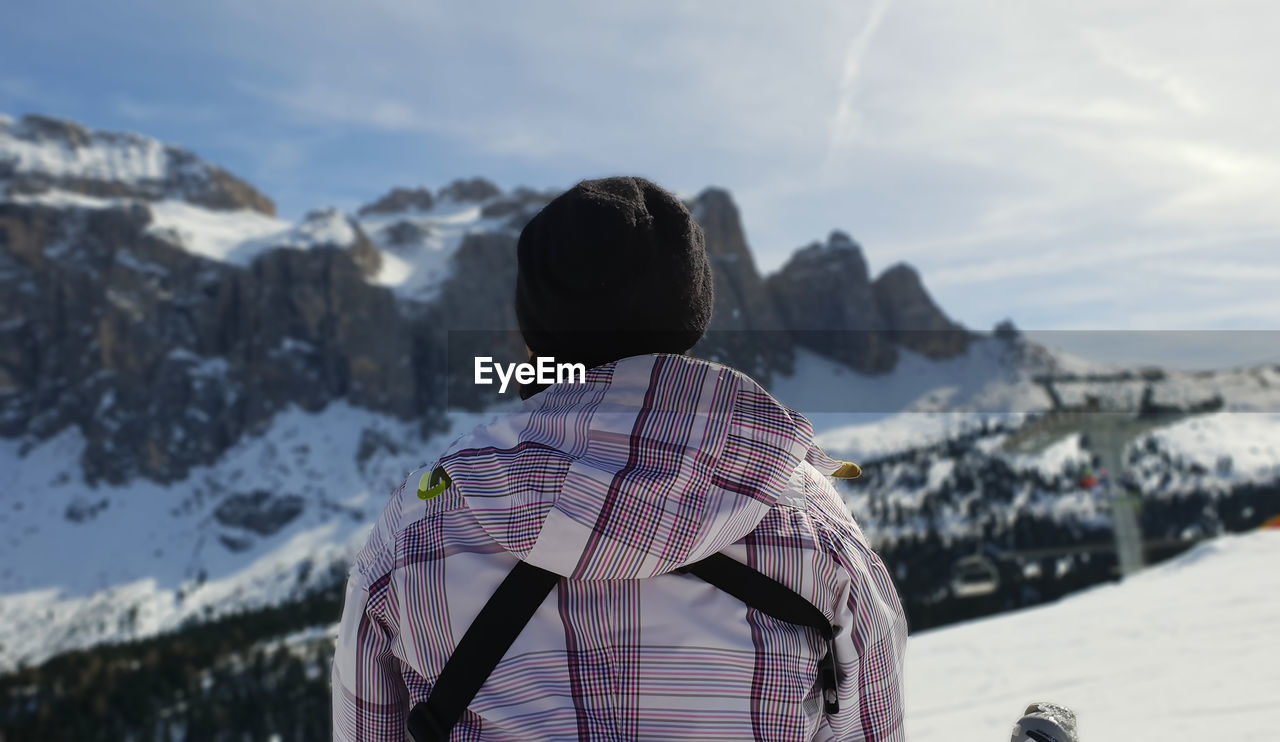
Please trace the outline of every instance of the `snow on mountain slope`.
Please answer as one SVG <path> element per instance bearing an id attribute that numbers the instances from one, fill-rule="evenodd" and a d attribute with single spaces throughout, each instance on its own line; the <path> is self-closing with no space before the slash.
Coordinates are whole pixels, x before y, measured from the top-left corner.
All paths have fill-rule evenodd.
<path id="1" fill-rule="evenodd" d="M 807 413 L 806 417 L 812 422 L 817 432 L 817 441 L 829 454 L 859 463 L 879 458 L 917 446 L 925 446 L 945 440 L 980 423 L 986 415 L 969 412 L 909 412 L 890 415 L 882 413 Z"/>
<path id="2" fill-rule="evenodd" d="M 332 208 L 313 211 L 297 224 L 274 218 L 274 205 L 250 186 L 187 151 L 138 134 L 95 131 L 69 121 L 30 115 L 17 121 L 5 115 L 0 118 L 0 200 L 62 208 L 101 209 L 142 203 L 149 208 L 153 219 L 148 231 L 188 251 L 211 259 L 245 266 L 265 250 L 283 247 L 303 249 L 324 245 L 349 247 L 359 240 L 359 231 L 367 229 L 381 255 L 380 270 L 371 280 L 394 289 L 401 296 L 428 301 L 445 278 L 450 261 L 468 233 L 510 230 L 512 218 L 524 209 L 543 203 L 549 197 L 524 189 L 507 195 L 485 180 L 458 181 L 441 190 L 427 209 L 362 210 L 360 220 Z"/>
<path id="3" fill-rule="evenodd" d="M 483 202 L 460 202 L 444 198 L 427 210 L 408 210 L 397 213 L 370 213 L 360 218 L 360 224 L 383 256 L 382 269 L 373 279 L 376 283 L 390 287 L 400 296 L 418 300 L 430 300 L 449 275 L 447 267 L 468 233 L 508 230 L 509 217 L 487 219 L 483 214 Z M 510 230 L 514 236 L 518 230 Z"/>
<path id="4" fill-rule="evenodd" d="M 277 417 L 267 435 L 243 440 L 213 466 L 195 470 L 187 480 L 171 487 L 140 479 L 121 486 L 88 486 L 72 462 L 78 462 L 82 444 L 79 432 L 72 428 L 18 457 L 19 441 L 0 441 L 0 455 L 11 478 L 6 482 L 8 511 L 0 515 L 6 536 L 0 546 L 0 591 L 7 592 L 55 584 L 74 594 L 149 575 L 168 585 L 193 577 L 201 570 L 222 574 L 245 566 L 260 549 L 278 545 L 289 530 L 369 519 L 361 506 L 376 494 L 385 494 L 397 482 L 393 472 L 370 471 L 367 477 L 357 467 L 356 455 L 363 432 L 368 429 L 391 440 L 412 441 L 412 427 L 340 403 L 314 415 L 291 409 Z M 231 496 L 262 491 L 302 498 L 302 512 L 283 529 L 266 535 L 220 524 L 215 516 L 216 507 Z M 219 536 L 253 537 L 254 547 L 237 551 L 219 546 Z M 399 476 L 423 462 L 414 460 Z M 74 553 L 67 553 L 66 544 L 75 543 Z"/>
<path id="5" fill-rule="evenodd" d="M 11 193 L 0 200 L 20 204 L 29 204 L 60 208 L 97 209 L 113 208 L 128 203 L 128 199 L 91 196 L 81 193 L 53 188 L 35 194 L 19 193 Z"/>
<path id="6" fill-rule="evenodd" d="M 1049 411 L 1054 404 L 1038 377 L 1043 369 L 1011 360 L 1002 341 L 987 336 L 974 341 L 964 354 L 937 362 L 901 348 L 899 365 L 891 373 L 869 376 L 856 373 L 839 363 L 799 347 L 792 376 L 777 375 L 771 391 L 781 400 L 807 416 L 820 433 L 819 442 L 830 452 L 853 460 L 877 458 L 898 451 L 943 440 L 987 420 L 1017 427 L 1030 416 Z M 1221 456 L 1236 456 L 1238 468 L 1264 468 L 1278 461 L 1276 417 L 1280 412 L 1280 367 L 1264 366 L 1207 372 L 1162 371 L 1158 379 L 1106 380 L 1116 370 L 1053 351 L 1049 358 L 1062 378 L 1052 384 L 1063 405 L 1082 408 L 1090 397 L 1099 400 L 1101 410 L 1137 411 L 1145 389 L 1150 388 L 1154 404 L 1188 408 L 1219 396 L 1224 413 L 1201 415 L 1173 426 L 1161 440 L 1197 453 L 1194 459 L 1212 467 Z"/>
<path id="7" fill-rule="evenodd" d="M 1086 742 L 1229 740 L 1236 742 L 1277 739 L 1274 690 L 1280 687 L 1280 645 L 1273 633 L 1280 620 L 1280 531 L 1265 531 L 1210 541 L 1178 559 L 1149 570 L 1121 584 L 1099 587 L 1046 606 L 915 635 L 908 642 L 906 673 L 907 739 L 919 742 L 988 742 L 1007 739 L 1013 723 L 1030 701 L 1049 700 L 1071 706 L 1079 715 L 1081 736 Z"/>
<path id="8" fill-rule="evenodd" d="M 119 487 L 86 485 L 74 465 L 83 443 L 72 429 L 21 455 L 18 441 L 0 439 L 0 469 L 6 473 L 4 506 L 0 522 L 0 672 L 20 661 L 36 662 L 54 653 L 107 641 L 140 637 L 173 628 L 189 617 L 205 618 L 239 608 L 274 604 L 324 584 L 335 566 L 342 573 L 385 505 L 388 496 L 408 472 L 429 462 L 448 442 L 489 415 L 454 415 L 452 431 L 423 440 L 415 426 L 338 402 L 315 414 L 292 410 L 280 414 L 265 434 L 241 441 L 215 465 L 194 471 L 187 480 L 167 487 L 143 479 Z"/>
<path id="9" fill-rule="evenodd" d="M 965 352 L 953 358 L 935 361 L 906 349 L 900 349 L 900 360 L 892 372 L 880 375 L 864 375 L 806 349 L 797 347 L 794 374 L 780 377 L 774 381 L 772 392 L 798 411 L 874 413 L 965 411 L 1010 412 L 1031 412 L 1047 409 L 1052 403 L 1044 390 L 1010 360 L 1007 345 L 993 338 L 985 337 L 973 341 Z"/>
<path id="10" fill-rule="evenodd" d="M 216 211 L 173 198 L 144 203 L 152 216 L 147 232 L 191 253 L 208 259 L 245 266 L 264 251 L 281 248 L 304 249 L 322 246 L 349 247 L 357 241 L 356 223 L 351 217 L 335 209 L 322 209 L 311 212 L 296 224 L 249 209 Z M 129 198 L 98 198 L 52 188 L 40 194 L 10 196 L 8 200 L 18 203 L 43 205 L 61 208 L 101 209 L 121 207 L 137 201 Z"/>
<path id="11" fill-rule="evenodd" d="M 187 150 L 133 133 L 93 131 L 75 122 L 37 115 L 27 115 L 18 121 L 0 116 L 0 192 L 9 196 L 46 195 L 56 190 L 96 198 L 126 198 L 147 201 L 175 199 L 217 210 L 251 209 L 270 216 L 275 213 L 274 203 L 245 182 Z"/>
<path id="12" fill-rule="evenodd" d="M 1234 413 L 1223 412 L 1194 417 L 1157 430 L 1152 435 L 1157 445 L 1177 455 L 1181 455 L 1207 469 L 1216 469 L 1236 481 L 1267 481 L 1280 477 L 1280 412 Z M 1224 456 L 1230 458 L 1230 465 L 1223 464 Z M 1227 465 L 1229 470 L 1221 471 Z"/>
<path id="13" fill-rule="evenodd" d="M 1258 365 L 1258 366 L 1205 371 L 1159 369 L 1151 382 L 1138 377 L 1128 381 L 1081 379 L 1077 381 L 1057 381 L 1054 386 L 1063 403 L 1068 406 L 1084 404 L 1088 396 L 1099 397 L 1106 406 L 1135 409 L 1149 383 L 1153 393 L 1152 403 L 1164 405 L 1187 406 L 1218 395 L 1222 399 L 1224 411 L 1280 411 L 1280 365 Z"/>
<path id="14" fill-rule="evenodd" d="M 166 200 L 148 205 L 152 215 L 152 222 L 148 231 L 192 253 L 214 260 L 224 261 L 233 259 L 240 264 L 247 264 L 259 250 L 246 249 L 246 246 L 257 246 L 261 249 L 274 241 L 287 235 L 291 227 L 289 222 L 248 210 L 230 212 L 209 210 L 180 201 Z"/>
<path id="15" fill-rule="evenodd" d="M 0 119 L 0 159 L 6 160 L 15 173 L 37 173 L 57 178 L 74 177 L 122 183 L 134 183 L 165 178 L 171 165 L 171 157 L 164 144 L 156 140 L 136 135 L 99 132 L 94 132 L 72 139 L 49 135 L 24 121 L 16 124 L 12 119 Z"/>
<path id="16" fill-rule="evenodd" d="M 350 247 L 358 240 L 357 228 L 366 233 L 381 256 L 381 267 L 370 281 L 390 288 L 400 297 L 429 302 L 448 278 L 450 262 L 468 234 L 503 231 L 518 234 L 508 223 L 510 218 L 487 218 L 482 215 L 482 204 L 444 201 L 428 211 L 391 215 L 379 214 L 356 218 L 333 208 L 314 210 L 296 224 L 249 209 L 214 210 L 173 198 L 146 202 L 152 219 L 147 231 L 187 251 L 209 259 L 245 266 L 261 253 L 278 248 L 306 249 L 321 246 Z M 64 208 L 99 209 L 122 207 L 137 200 L 123 197 L 104 198 L 53 188 L 37 194 L 9 194 L 7 201 Z"/>
<path id="17" fill-rule="evenodd" d="M 1030 372 L 1009 361 L 1005 344 L 993 338 L 979 338 L 960 356 L 938 362 L 901 348 L 899 365 L 892 373 L 870 376 L 856 373 L 840 363 L 803 348 L 797 348 L 793 375 L 775 377 L 771 392 L 790 407 L 804 414 L 819 432 L 818 441 L 831 453 L 857 461 L 881 457 L 907 448 L 935 443 L 981 423 L 983 419 L 1020 423 L 1029 414 L 1049 409 L 1051 401 L 1042 386 L 1035 383 Z M 1083 374 L 1090 368 L 1074 358 L 1072 369 Z"/>

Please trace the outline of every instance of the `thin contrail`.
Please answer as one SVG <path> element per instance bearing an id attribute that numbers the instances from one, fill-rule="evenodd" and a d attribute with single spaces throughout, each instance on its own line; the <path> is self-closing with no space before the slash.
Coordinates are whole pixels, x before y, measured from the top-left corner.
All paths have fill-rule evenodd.
<path id="1" fill-rule="evenodd" d="M 857 79 L 861 70 L 862 62 L 872 40 L 893 0 L 874 0 L 866 22 L 853 37 L 846 52 L 836 109 L 832 118 L 824 162 L 824 167 L 829 165 L 835 152 L 848 140 L 848 129 L 853 118 L 855 96 Z"/>

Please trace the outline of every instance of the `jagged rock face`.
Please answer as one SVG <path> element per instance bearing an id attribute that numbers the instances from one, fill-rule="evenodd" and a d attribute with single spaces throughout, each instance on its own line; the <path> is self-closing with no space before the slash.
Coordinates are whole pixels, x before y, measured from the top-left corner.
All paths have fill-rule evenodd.
<path id="1" fill-rule="evenodd" d="M 263 490 L 257 490 L 250 493 L 233 494 L 224 499 L 213 512 L 214 519 L 222 525 L 251 532 L 260 536 L 267 536 L 276 533 L 304 511 L 304 501 L 301 496 L 289 494 L 279 495 Z"/>
<path id="2" fill-rule="evenodd" d="M 480 409 L 496 400 L 496 389 L 476 386 L 473 382 L 473 361 L 478 356 L 490 356 L 504 363 L 525 361 L 526 356 L 514 309 L 514 299 L 517 267 L 516 250 L 517 235 L 510 232 L 490 232 L 467 235 L 454 257 L 451 267 L 451 280 L 443 286 L 438 300 L 433 305 L 430 323 L 439 338 L 431 347 L 447 347 L 448 376 L 445 390 L 449 406 L 456 409 Z"/>
<path id="3" fill-rule="evenodd" d="M 491 200 L 482 207 L 481 214 L 484 218 L 499 218 L 508 217 L 506 227 L 518 233 L 538 211 L 559 194 L 552 192 L 538 191 L 520 186 L 510 193 Z"/>
<path id="4" fill-rule="evenodd" d="M 862 373 L 875 374 L 890 372 L 896 367 L 900 346 L 939 361 L 963 353 L 975 336 L 949 319 L 927 294 L 916 271 L 903 263 L 892 267 L 871 283 L 861 247 L 843 232 L 832 232 L 826 243 L 814 243 L 796 252 L 780 271 L 768 277 L 767 284 L 789 330 L 793 333 L 796 343 L 841 362 Z"/>
<path id="5" fill-rule="evenodd" d="M 0 186 L 11 195 L 36 195 L 55 189 L 101 198 L 176 199 L 215 210 L 249 209 L 274 216 L 275 203 L 246 183 L 218 167 L 205 163 L 188 151 L 132 134 L 94 132 L 72 122 L 39 116 L 27 116 L 13 126 L 0 119 Z"/>
<path id="6" fill-rule="evenodd" d="M 516 255 L 516 236 L 508 232 L 479 232 L 467 235 L 452 260 L 451 279 L 442 289 L 437 311 L 441 324 L 453 330 L 466 331 L 514 330 L 518 328 L 514 310 L 515 283 L 517 266 Z"/>
<path id="7" fill-rule="evenodd" d="M 440 402 L 419 389 L 431 371 L 414 367 L 410 359 L 425 353 L 414 344 L 426 340 L 400 310 L 390 290 L 369 284 L 355 254 L 337 247 L 266 251 L 246 269 L 197 257 L 145 232 L 150 217 L 145 205 L 93 211 L 0 203 L 0 317 L 0 435 L 44 438 L 74 424 L 83 431 L 87 444 L 82 463 L 88 479 L 121 482 L 138 475 L 166 482 L 181 477 L 194 465 L 210 462 L 245 433 L 262 429 L 274 414 L 290 404 L 316 411 L 335 399 L 400 416 L 437 420 Z"/>
<path id="8" fill-rule="evenodd" d="M 435 204 L 435 198 L 429 189 L 422 188 L 410 189 L 397 187 L 377 200 L 360 208 L 358 212 L 361 216 L 377 214 L 399 213 L 412 210 L 427 211 L 433 208 Z"/>
<path id="9" fill-rule="evenodd" d="M 902 346 L 935 360 L 953 357 L 964 352 L 974 336 L 956 323 L 952 322 L 933 301 L 923 286 L 918 273 L 908 265 L 898 264 L 885 271 L 872 285 L 876 303 L 890 331 L 891 339 Z"/>
<path id="10" fill-rule="evenodd" d="M 382 258 L 381 254 L 358 225 L 355 225 L 356 238 L 353 244 L 346 249 L 352 260 L 360 270 L 362 275 L 367 279 L 377 275 L 382 265 Z"/>
<path id="11" fill-rule="evenodd" d="M 837 231 L 831 233 L 826 243 L 814 243 L 796 252 L 778 272 L 769 276 L 766 283 L 788 329 L 793 333 L 796 343 L 841 362 L 862 373 L 875 374 L 889 372 L 896 365 L 898 354 L 888 334 L 889 325 L 880 313 L 872 288 L 867 265 L 860 246 L 845 234 Z"/>
<path id="12" fill-rule="evenodd" d="M 364 277 L 369 278 L 377 274 L 382 264 L 382 256 L 358 223 L 335 209 L 330 208 L 310 211 L 293 231 L 305 244 L 324 245 L 345 250 L 359 268 Z"/>
<path id="13" fill-rule="evenodd" d="M 774 372 L 791 372 L 793 360 L 792 344 L 784 323 L 756 267 L 745 237 L 738 210 L 727 191 L 711 188 L 702 192 L 690 205 L 693 216 L 703 230 L 714 276 L 715 305 L 708 335 L 693 350 L 693 355 L 731 365 L 767 384 Z"/>
<path id="14" fill-rule="evenodd" d="M 431 229 L 408 221 L 399 221 L 387 227 L 384 231 L 388 244 L 393 247 L 400 248 L 411 245 L 419 244 L 431 234 Z"/>
<path id="15" fill-rule="evenodd" d="M 455 180 L 440 190 L 438 196 L 442 200 L 451 200 L 457 202 L 470 202 L 479 203 L 500 195 L 501 191 L 495 184 L 483 178 L 477 178 Z"/>

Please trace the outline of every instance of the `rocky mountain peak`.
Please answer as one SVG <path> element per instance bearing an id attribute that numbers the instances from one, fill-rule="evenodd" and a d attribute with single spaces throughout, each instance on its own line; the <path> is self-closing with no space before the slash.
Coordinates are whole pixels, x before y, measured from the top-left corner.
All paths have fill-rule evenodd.
<path id="1" fill-rule="evenodd" d="M 973 336 L 952 320 L 939 308 L 925 289 L 917 271 L 906 263 L 898 263 L 889 268 L 877 278 L 872 287 L 878 310 L 890 329 L 894 341 L 928 357 L 937 359 L 955 356 L 967 347 Z"/>
<path id="2" fill-rule="evenodd" d="M 72 148 L 85 147 L 90 144 L 92 136 L 90 130 L 78 123 L 45 116 L 32 114 L 23 117 L 21 121 L 12 127 L 15 135 L 36 142 L 56 142 Z M 144 144 L 142 137 L 132 136 L 137 143 Z M 130 138 L 130 135 L 114 135 L 121 139 Z"/>
<path id="3" fill-rule="evenodd" d="M 688 205 L 694 218 L 704 230 L 708 255 L 713 259 L 731 256 L 734 260 L 744 256 L 749 260 L 751 259 L 744 232 L 739 211 L 730 194 L 724 189 L 713 187 L 706 188 Z"/>
<path id="4" fill-rule="evenodd" d="M 475 177 L 468 179 L 459 179 L 455 180 L 440 190 L 437 197 L 441 200 L 449 200 L 461 203 L 481 203 L 502 194 L 501 190 L 495 184 L 488 180 L 480 177 Z"/>
<path id="5" fill-rule="evenodd" d="M 693 349 L 695 354 L 737 367 L 766 383 L 774 371 L 789 371 L 793 360 L 791 339 L 786 335 L 785 326 L 757 268 L 747 243 L 738 208 L 727 191 L 715 187 L 705 189 L 688 205 L 694 218 L 703 229 L 706 249 L 714 274 L 715 304 L 708 336 Z"/>
<path id="6" fill-rule="evenodd" d="M 890 371 L 897 362 L 897 352 L 887 332 L 890 327 L 880 312 L 870 283 L 868 267 L 859 245 L 845 233 L 833 230 L 825 243 L 815 242 L 795 252 L 783 267 L 767 279 L 768 288 L 798 344 L 839 361 L 863 373 L 874 374 Z"/>
<path id="7" fill-rule="evenodd" d="M 831 232 L 825 242 L 815 242 L 796 251 L 779 272 L 773 275 L 792 283 L 801 282 L 810 279 L 830 283 L 832 278 L 837 278 L 846 286 L 866 287 L 869 283 L 869 270 L 860 245 L 844 232 L 837 230 Z"/>
<path id="8" fill-rule="evenodd" d="M 840 230 L 832 230 L 827 238 L 826 247 L 830 250 L 853 250 L 861 253 L 861 245 L 846 233 Z"/>
<path id="9" fill-rule="evenodd" d="M 376 275 L 382 264 L 381 254 L 358 223 L 346 214 L 334 207 L 309 211 L 303 219 L 281 242 L 281 246 L 318 247 L 331 247 L 345 250 L 366 278 Z"/>
<path id="10" fill-rule="evenodd" d="M 425 188 L 408 188 L 396 187 L 375 201 L 360 207 L 357 213 L 361 216 L 381 214 L 391 214 L 409 211 L 429 211 L 435 204 L 435 199 L 431 191 Z"/>

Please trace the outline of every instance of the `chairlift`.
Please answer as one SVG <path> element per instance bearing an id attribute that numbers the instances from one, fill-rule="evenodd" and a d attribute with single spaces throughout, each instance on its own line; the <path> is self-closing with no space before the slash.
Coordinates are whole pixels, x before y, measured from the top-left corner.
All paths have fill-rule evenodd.
<path id="1" fill-rule="evenodd" d="M 979 597 L 994 593 L 999 587 L 1000 582 L 998 569 L 990 558 L 979 554 L 961 558 L 952 567 L 951 588 L 954 596 L 960 598 Z"/>

